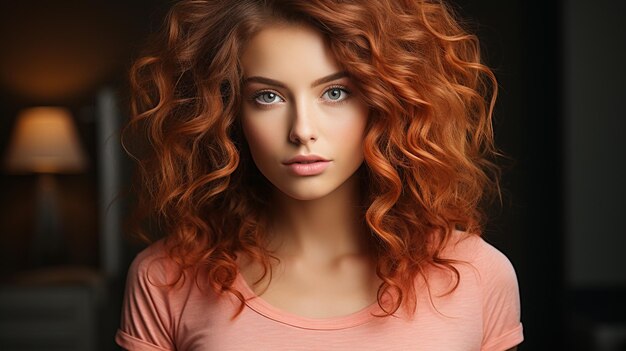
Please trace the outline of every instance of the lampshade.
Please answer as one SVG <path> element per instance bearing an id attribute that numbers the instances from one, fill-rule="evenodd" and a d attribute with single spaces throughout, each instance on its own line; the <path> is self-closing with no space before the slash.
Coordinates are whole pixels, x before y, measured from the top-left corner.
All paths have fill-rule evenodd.
<path id="1" fill-rule="evenodd" d="M 22 110 L 17 119 L 11 138 L 5 160 L 5 169 L 12 173 L 27 173 L 31 172 L 42 173 L 74 173 L 84 171 L 87 167 L 87 158 L 80 144 L 76 130 L 72 122 L 70 113 L 66 108 L 52 107 L 36 107 Z"/>

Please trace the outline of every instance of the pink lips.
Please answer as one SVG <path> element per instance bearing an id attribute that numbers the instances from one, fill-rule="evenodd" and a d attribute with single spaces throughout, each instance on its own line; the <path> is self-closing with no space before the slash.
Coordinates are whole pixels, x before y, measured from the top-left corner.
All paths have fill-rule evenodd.
<path id="1" fill-rule="evenodd" d="M 301 176 L 311 176 L 320 174 L 330 165 L 330 161 L 319 156 L 315 155 L 299 155 L 284 162 L 284 163 L 294 175 Z"/>

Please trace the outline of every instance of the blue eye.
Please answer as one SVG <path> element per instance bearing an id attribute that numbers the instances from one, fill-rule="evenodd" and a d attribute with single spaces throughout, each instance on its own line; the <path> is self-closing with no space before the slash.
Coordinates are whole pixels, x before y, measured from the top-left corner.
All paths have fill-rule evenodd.
<path id="1" fill-rule="evenodd" d="M 345 100 L 348 96 L 349 92 L 346 89 L 338 87 L 333 87 L 324 92 L 323 97 L 328 100 L 333 102 L 337 102 Z"/>
<path id="2" fill-rule="evenodd" d="M 256 102 L 260 104 L 267 105 L 285 101 L 279 96 L 279 95 L 273 92 L 269 91 L 264 91 L 266 92 L 261 92 L 254 96 L 255 103 Z"/>

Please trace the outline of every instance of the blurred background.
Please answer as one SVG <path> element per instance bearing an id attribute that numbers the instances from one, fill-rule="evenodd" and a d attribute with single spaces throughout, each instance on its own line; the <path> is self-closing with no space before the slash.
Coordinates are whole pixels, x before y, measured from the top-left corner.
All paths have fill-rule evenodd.
<path id="1" fill-rule="evenodd" d="M 127 70 L 151 33 L 159 29 L 171 1 L 162 0 L 4 1 L 0 2 L 0 284 L 0 350 L 117 350 L 113 339 L 118 323 L 126 269 L 141 246 L 130 242 L 122 227 L 131 196 L 127 194 L 132 164 L 119 145 L 119 130 L 128 117 Z M 626 90 L 622 83 L 626 81 L 626 2 L 569 0 L 534 3 L 517 0 L 454 0 L 455 6 L 481 38 L 485 60 L 495 71 L 501 87 L 495 114 L 497 144 L 513 161 L 506 162 L 503 176 L 504 206 L 493 208 L 485 237 L 508 256 L 517 270 L 520 286 L 525 339 L 519 350 L 626 350 L 626 230 L 619 223 L 625 217 L 626 177 Z"/>

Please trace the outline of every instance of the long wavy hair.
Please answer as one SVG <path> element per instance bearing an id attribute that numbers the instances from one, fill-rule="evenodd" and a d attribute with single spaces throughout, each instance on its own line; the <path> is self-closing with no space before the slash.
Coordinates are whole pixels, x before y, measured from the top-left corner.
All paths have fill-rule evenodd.
<path id="1" fill-rule="evenodd" d="M 130 75 L 132 93 L 130 121 L 123 130 L 122 141 L 127 152 L 138 161 L 134 181 L 137 195 L 131 232 L 149 242 L 164 235 L 170 257 L 185 271 L 192 267 L 197 282 L 199 271 L 213 291 L 234 293 L 242 302 L 238 315 L 243 308 L 243 295 L 232 286 L 238 273 L 237 253 L 245 253 L 271 272 L 272 254 L 266 248 L 268 219 L 264 210 L 271 187 L 253 163 L 239 122 L 242 76 L 239 58 L 251 36 L 275 22 L 312 25 L 324 36 L 333 55 L 356 83 L 371 109 L 363 145 L 365 161 L 361 168 L 365 198 L 363 220 L 371 232 L 371 239 L 376 255 L 376 272 L 382 281 L 378 291 L 378 302 L 387 316 L 403 306 L 414 313 L 417 299 L 414 279 L 432 265 L 454 272 L 457 288 L 459 277 L 454 260 L 443 258 L 442 251 L 457 228 L 479 236 L 484 223 L 483 203 L 498 193 L 499 170 L 493 161 L 498 154 L 493 142 L 492 113 L 497 93 L 497 82 L 491 70 L 481 63 L 479 43 L 475 35 L 468 33 L 450 6 L 435 0 L 185 0 L 175 4 L 167 16 L 165 26 L 148 51 L 134 63 Z M 382 303 L 384 296 L 393 292 L 391 303 Z"/>

